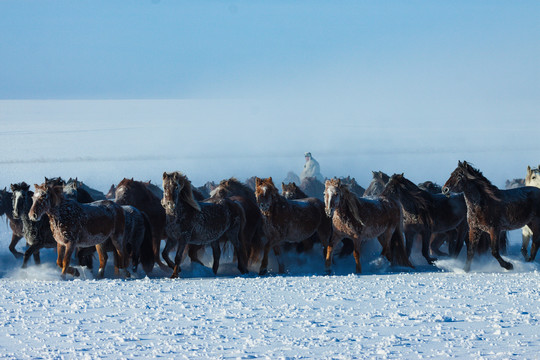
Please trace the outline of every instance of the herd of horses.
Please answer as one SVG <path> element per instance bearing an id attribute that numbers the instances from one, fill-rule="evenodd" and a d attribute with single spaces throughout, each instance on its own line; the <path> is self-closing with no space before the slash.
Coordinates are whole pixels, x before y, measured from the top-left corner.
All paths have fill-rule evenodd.
<path id="1" fill-rule="evenodd" d="M 387 175 L 382 172 L 373 172 L 373 180 L 366 190 L 358 185 L 353 177 L 327 179 L 324 184 L 313 178 L 307 178 L 298 185 L 293 181 L 282 185 L 281 194 L 271 178 L 252 178 L 243 183 L 234 178 L 196 188 L 181 172 L 163 173 L 163 189 L 149 182 L 124 179 L 116 186 L 112 185 L 107 195 L 88 187 L 76 179 L 65 181 L 60 178 L 47 179 L 31 191 L 29 185 L 22 182 L 0 191 L 0 215 L 6 215 L 13 233 L 9 249 L 17 258 L 22 257 L 23 269 L 32 256 L 36 264 L 40 264 L 39 249 L 57 248 L 57 264 L 62 270 L 62 275 L 80 276 L 78 270 L 70 265 L 74 254 L 80 265 L 91 267 L 95 252 L 99 258 L 98 277 L 103 277 L 109 253 L 113 253 L 115 274 L 130 277 L 129 264 L 135 272 L 140 263 L 147 274 L 152 272 L 155 265 L 172 268 L 172 279 L 179 276 L 184 255 L 201 264 L 200 251 L 209 245 L 213 255 L 212 271 L 217 273 L 224 244 L 232 244 L 238 269 L 244 275 L 250 266 L 259 266 L 259 275 L 267 274 L 270 251 L 276 256 L 279 274 L 286 271 L 282 256 L 283 251 L 306 251 L 316 247 L 322 250 L 326 272 L 331 273 L 335 249 L 340 249 L 340 256 L 353 254 L 357 273 L 361 272 L 360 256 L 363 244 L 370 239 L 377 239 L 382 248 L 380 255 L 396 266 L 413 267 L 410 258 L 414 241 L 421 238 L 421 253 L 430 265 L 437 259 L 433 256 L 458 256 L 465 243 L 466 249 L 465 271 L 469 271 L 475 254 L 489 250 L 502 267 L 510 271 L 514 266 L 500 256 L 506 251 L 506 231 L 523 228 L 522 254 L 527 261 L 534 261 L 540 244 L 540 168 L 528 167 L 524 185 L 506 190 L 497 188 L 483 174 L 468 163 L 461 161 L 442 187 L 430 181 L 416 185 L 401 174 Z M 23 236 L 28 246 L 23 255 L 14 248 Z M 440 249 L 447 242 L 447 254 Z M 174 249 L 176 254 L 172 260 L 169 255 Z"/>

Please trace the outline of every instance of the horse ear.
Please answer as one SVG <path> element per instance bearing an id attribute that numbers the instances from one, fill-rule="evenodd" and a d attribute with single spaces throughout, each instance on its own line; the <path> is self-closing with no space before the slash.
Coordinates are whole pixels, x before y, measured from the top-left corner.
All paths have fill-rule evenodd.
<path id="1" fill-rule="evenodd" d="M 527 166 L 527 174 L 530 174 L 531 172 L 531 167 L 529 166 Z"/>
<path id="2" fill-rule="evenodd" d="M 261 184 L 262 182 L 260 178 L 256 177 L 255 178 L 255 182 L 257 186 Z"/>
<path id="3" fill-rule="evenodd" d="M 273 182 L 273 181 L 272 177 L 270 177 L 267 179 L 271 182 Z"/>
<path id="4" fill-rule="evenodd" d="M 295 182 L 291 183 L 294 185 L 292 186 L 297 186 Z"/>
<path id="5" fill-rule="evenodd" d="M 458 167 L 462 167 L 463 165 L 464 164 L 460 161 L 458 161 Z"/>
<path id="6" fill-rule="evenodd" d="M 167 178 L 167 174 L 165 171 L 163 174 L 163 179 L 166 179 Z"/>

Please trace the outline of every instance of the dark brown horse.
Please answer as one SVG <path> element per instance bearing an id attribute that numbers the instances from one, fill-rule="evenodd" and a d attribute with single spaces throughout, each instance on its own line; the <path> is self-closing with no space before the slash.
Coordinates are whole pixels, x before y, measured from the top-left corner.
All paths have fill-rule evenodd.
<path id="1" fill-rule="evenodd" d="M 253 191 L 246 185 L 234 178 L 223 180 L 211 191 L 209 201 L 218 201 L 222 199 L 228 198 L 240 204 L 244 211 L 246 219 L 244 234 L 245 247 L 249 263 L 257 262 L 263 249 L 263 239 L 264 234 L 262 226 L 262 217 Z"/>
<path id="2" fill-rule="evenodd" d="M 480 236 L 484 232 L 490 234 L 492 255 L 496 258 L 501 266 L 508 270 L 513 269 L 513 265 L 502 258 L 499 251 L 499 240 L 502 231 L 517 229 L 527 225 L 533 232 L 533 243 L 530 256 L 526 261 L 533 261 L 540 245 L 540 189 L 533 187 L 524 187 L 507 190 L 500 190 L 495 186 L 479 171 L 465 161 L 459 163 L 443 187 L 443 193 L 449 195 L 451 191 L 456 192 L 463 192 L 467 207 L 467 219 L 469 227 L 469 240 L 467 244 L 467 260 L 464 271 L 469 271 Z"/>
<path id="3" fill-rule="evenodd" d="M 326 253 L 326 269 L 330 273 L 332 260 L 332 249 L 344 238 L 351 238 L 355 244 L 353 253 L 356 263 L 356 272 L 361 274 L 360 252 L 361 244 L 368 239 L 377 238 L 383 248 L 381 255 L 385 256 L 393 265 L 412 266 L 407 256 L 403 236 L 403 217 L 400 203 L 394 199 L 381 196 L 376 199 L 359 198 L 350 192 L 347 186 L 343 185 L 339 179 L 326 180 L 325 187 L 325 208 L 327 216 L 332 219 L 333 229 L 333 234 Z"/>
<path id="4" fill-rule="evenodd" d="M 212 246 L 214 258 L 213 271 L 216 275 L 218 269 L 221 250 L 219 240 L 230 241 L 234 246 L 238 261 L 238 268 L 241 273 L 247 273 L 247 267 L 243 235 L 245 224 L 245 216 L 242 207 L 232 200 L 224 199 L 214 202 L 199 202 L 194 199 L 191 184 L 187 177 L 178 172 L 163 173 L 163 183 L 164 193 L 162 204 L 166 211 L 167 217 L 167 231 L 168 239 L 162 255 L 168 265 L 174 269 L 171 278 L 176 278 L 181 270 L 180 265 L 185 247 L 189 244 L 208 245 Z M 170 260 L 168 252 L 176 245 L 178 246 L 174 263 Z"/>
<path id="5" fill-rule="evenodd" d="M 5 215 L 9 221 L 9 225 L 12 231 L 12 238 L 9 247 L 10 252 L 17 258 L 21 258 L 24 254 L 16 250 L 16 246 L 20 240 L 24 236 L 23 229 L 23 225 L 22 220 L 13 218 L 13 193 L 4 188 L 3 190 L 0 190 L 0 216 Z"/>
<path id="6" fill-rule="evenodd" d="M 328 244 L 332 231 L 331 221 L 325 215 L 323 202 L 315 198 L 309 198 L 297 200 L 288 200 L 280 195 L 271 178 L 263 179 L 256 178 L 256 198 L 263 217 L 263 226 L 266 237 L 266 243 L 264 247 L 264 253 L 260 268 L 259 274 L 263 275 L 267 272 L 269 249 L 273 249 L 278 261 L 280 274 L 285 271 L 283 262 L 280 255 L 281 253 L 280 245 L 284 242 L 299 243 L 317 234 L 324 247 Z"/>
<path id="7" fill-rule="evenodd" d="M 135 180 L 125 178 L 116 186 L 115 198 L 115 202 L 120 205 L 130 205 L 145 213 L 148 217 L 152 228 L 154 261 L 159 265 L 163 266 L 160 257 L 160 250 L 161 240 L 167 237 L 165 229 L 166 223 L 165 209 L 161 205 L 161 198 L 156 195 L 162 193 L 161 190 L 149 182 L 133 181 Z"/>
<path id="8" fill-rule="evenodd" d="M 461 250 L 461 246 L 467 234 L 468 228 L 466 218 L 467 208 L 462 194 L 455 194 L 447 197 L 442 194 L 433 194 L 420 188 L 401 174 L 393 174 L 381 196 L 396 197 L 402 205 L 404 217 L 404 229 L 406 238 L 407 250 L 409 256 L 415 236 L 420 235 L 422 239 L 422 254 L 431 265 L 435 259 L 429 255 L 430 246 L 429 242 L 432 234 L 445 234 L 451 232 L 456 232 L 451 235 L 449 249 L 450 253 L 457 256 Z"/>
<path id="9" fill-rule="evenodd" d="M 100 268 L 97 276 L 103 276 L 105 264 L 101 244 L 110 238 L 117 252 L 122 264 L 125 253 L 125 246 L 123 239 L 125 224 L 124 210 L 119 205 L 107 200 L 94 202 L 89 204 L 81 204 L 74 200 L 67 199 L 64 195 L 61 187 L 44 184 L 35 186 L 36 191 L 33 197 L 33 203 L 28 215 L 32 221 L 39 221 L 46 213 L 49 218 L 54 239 L 57 243 L 58 255 L 57 263 L 62 269 L 62 277 L 67 273 L 77 277 L 80 272 L 70 266 L 71 255 L 76 247 L 87 247 L 96 246 L 100 257 Z M 126 271 L 126 277 L 130 274 Z"/>
<path id="10" fill-rule="evenodd" d="M 32 197 L 34 193 L 29 190 L 29 186 L 24 182 L 17 184 L 12 184 L 11 189 L 13 192 L 13 218 L 22 220 L 23 227 L 23 234 L 26 241 L 29 246 L 24 254 L 22 268 L 25 268 L 30 257 L 33 256 L 36 264 L 40 264 L 39 250 L 42 248 L 56 248 L 56 242 L 53 237 L 48 216 L 43 217 L 38 221 L 31 221 L 29 217 L 28 213 L 32 205 Z"/>

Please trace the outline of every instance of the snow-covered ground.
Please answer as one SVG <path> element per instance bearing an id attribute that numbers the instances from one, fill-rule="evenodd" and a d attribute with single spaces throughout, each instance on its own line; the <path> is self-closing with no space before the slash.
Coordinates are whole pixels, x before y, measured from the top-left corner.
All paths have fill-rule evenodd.
<path id="1" fill-rule="evenodd" d="M 42 250 L 42 265 L 22 270 L 7 248 L 11 235 L 5 222 L 0 220 L 0 358 L 24 359 L 29 358 L 351 358 L 537 358 L 540 350 L 539 260 L 526 264 L 519 253 L 520 231 L 511 232 L 508 258 L 516 266 L 514 271 L 505 271 L 489 256 L 475 258 L 471 273 L 463 274 L 463 256 L 455 260 L 442 259 L 429 267 L 416 250 L 412 260 L 416 269 L 392 268 L 378 258 L 378 244 L 368 244 L 362 258 L 364 274 L 353 275 L 353 258 L 336 259 L 333 276 L 324 276 L 322 256 L 319 249 L 304 255 L 288 254 L 286 258 L 287 276 L 256 277 L 254 273 L 240 277 L 232 262 L 222 264 L 217 278 L 207 268 L 184 261 L 181 279 L 171 281 L 166 270 L 156 269 L 150 278 L 139 272 L 130 280 L 115 279 L 112 267 L 107 268 L 105 280 L 94 280 L 95 270 L 81 269 L 81 278 L 61 281 L 53 250 Z M 44 176 L 76 177 L 103 191 L 126 176 L 159 183 L 163 171 L 182 170 L 196 185 L 226 177 L 272 176 L 280 182 L 290 169 L 299 173 L 303 164 L 303 151 L 311 151 L 320 163 L 325 177 L 353 175 L 366 187 L 373 171 L 402 172 L 417 183 L 428 179 L 443 183 L 460 159 L 472 161 L 499 187 L 509 178 L 524 177 L 526 165 L 537 165 L 538 141 L 528 134 L 531 130 L 521 126 L 491 128 L 491 138 L 477 136 L 483 124 L 472 125 L 466 133 L 452 124 L 429 125 L 424 121 L 375 125 L 338 118 L 331 123 L 319 122 L 315 111 L 313 126 L 297 125 L 292 120 L 301 113 L 293 108 L 278 111 L 275 103 L 247 101 L 0 101 L 0 187 L 16 182 L 42 183 Z M 210 263 L 211 255 L 205 254 L 205 262 Z"/>

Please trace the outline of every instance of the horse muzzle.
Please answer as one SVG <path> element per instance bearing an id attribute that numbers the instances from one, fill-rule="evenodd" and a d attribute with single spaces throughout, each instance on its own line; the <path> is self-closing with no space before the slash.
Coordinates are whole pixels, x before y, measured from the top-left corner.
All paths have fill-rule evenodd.
<path id="1" fill-rule="evenodd" d="M 332 208 L 325 208 L 326 215 L 331 218 L 332 218 L 334 213 L 334 209 Z"/>
<path id="2" fill-rule="evenodd" d="M 450 191 L 449 187 L 446 186 L 442 188 L 442 192 L 445 196 L 450 197 L 451 193 L 450 195 Z"/>
<path id="3" fill-rule="evenodd" d="M 175 205 L 174 202 L 170 201 L 168 201 L 162 200 L 161 203 L 163 207 L 164 208 L 168 210 L 173 210 L 175 209 Z"/>

